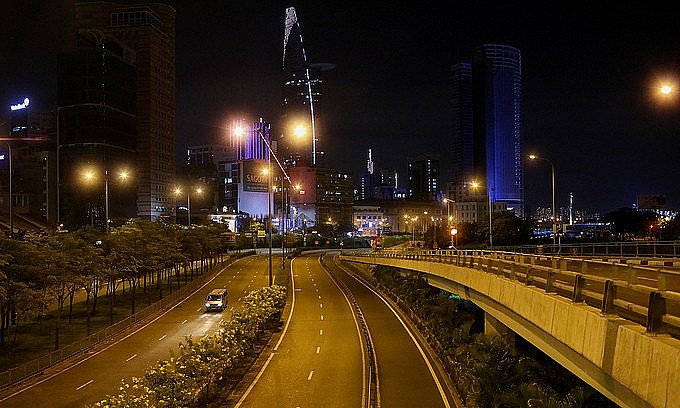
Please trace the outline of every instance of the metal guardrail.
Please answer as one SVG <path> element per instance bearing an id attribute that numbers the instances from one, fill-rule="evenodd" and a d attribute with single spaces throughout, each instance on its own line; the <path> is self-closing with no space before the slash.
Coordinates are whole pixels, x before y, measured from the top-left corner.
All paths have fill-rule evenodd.
<path id="1" fill-rule="evenodd" d="M 500 247 L 495 247 L 495 249 L 503 251 L 538 254 L 565 256 L 595 256 L 610 257 L 614 256 L 625 257 L 680 257 L 680 241 L 627 241 L 623 242 L 608 242 L 586 243 L 533 245 Z"/>
<path id="2" fill-rule="evenodd" d="M 33 360 L 16 367 L 0 373 L 0 389 L 4 388 L 24 380 L 52 366 L 88 351 L 93 347 L 113 338 L 128 329 L 166 309 L 183 299 L 190 293 L 194 291 L 213 275 L 211 273 L 205 273 L 192 281 L 132 315 L 87 337 Z M 231 256 L 221 264 L 227 265 L 235 260 L 239 256 Z"/>
<path id="3" fill-rule="evenodd" d="M 540 288 L 547 294 L 555 294 L 569 299 L 575 302 L 583 302 L 600 310 L 604 315 L 615 315 L 640 324 L 652 333 L 667 333 L 676 338 L 680 338 L 680 271 L 635 265 L 628 263 L 577 258 L 507 252 L 474 250 L 470 251 L 429 251 L 409 252 L 384 250 L 367 253 L 352 252 L 351 256 L 364 257 L 398 259 L 443 263 L 490 273 Z"/>

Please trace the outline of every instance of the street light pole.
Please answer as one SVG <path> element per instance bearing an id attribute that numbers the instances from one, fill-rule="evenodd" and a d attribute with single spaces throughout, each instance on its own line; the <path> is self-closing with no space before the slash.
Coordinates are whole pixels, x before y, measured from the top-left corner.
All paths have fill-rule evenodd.
<path id="1" fill-rule="evenodd" d="M 12 156 L 13 156 L 12 152 L 11 143 L 7 142 L 9 158 L 9 182 L 8 186 L 9 192 L 9 215 L 10 231 L 9 236 L 12 237 L 13 235 L 13 200 L 12 181 L 13 177 L 12 166 Z"/>
<path id="2" fill-rule="evenodd" d="M 269 243 L 268 253 L 269 257 L 269 286 L 272 286 L 273 282 L 272 269 L 272 207 L 272 202 L 271 198 L 272 186 L 271 161 L 271 150 L 268 150 L 268 221 Z"/>
<path id="3" fill-rule="evenodd" d="M 110 232 L 109 217 L 109 198 L 108 177 L 108 170 L 105 170 L 105 221 L 106 225 L 105 230 L 107 234 Z"/>
<path id="4" fill-rule="evenodd" d="M 556 218 L 555 195 L 555 169 L 554 165 L 552 161 L 545 158 L 535 155 L 531 155 L 528 157 L 532 160 L 540 159 L 549 163 L 551 167 L 552 206 L 551 216 L 552 220 L 553 245 L 555 245 L 557 232 L 555 228 L 556 222 Z"/>
<path id="5" fill-rule="evenodd" d="M 285 245 L 286 223 L 286 196 L 284 184 L 283 174 L 281 177 L 281 197 L 282 203 L 281 210 L 282 208 L 281 215 L 282 220 L 281 227 L 282 228 L 281 237 L 282 242 L 281 245 L 282 252 L 281 267 L 281 271 L 285 271 Z"/>

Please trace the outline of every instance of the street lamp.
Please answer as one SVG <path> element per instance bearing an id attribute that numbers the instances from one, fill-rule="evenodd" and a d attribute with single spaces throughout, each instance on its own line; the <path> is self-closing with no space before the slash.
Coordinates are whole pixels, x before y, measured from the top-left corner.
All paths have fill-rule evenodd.
<path id="1" fill-rule="evenodd" d="M 190 199 L 190 195 L 191 191 L 187 189 L 187 223 L 188 227 L 191 227 L 191 218 Z M 180 195 L 182 192 L 181 188 L 177 187 L 175 189 L 175 194 Z M 194 191 L 199 194 L 203 193 L 201 188 L 198 188 Z"/>
<path id="2" fill-rule="evenodd" d="M 272 264 L 272 233 L 271 194 L 272 190 L 271 167 L 271 158 L 273 157 L 281 170 L 283 175 L 291 186 L 294 186 L 283 165 L 272 149 L 270 142 L 266 138 L 262 129 L 257 129 L 257 134 L 265 144 L 267 148 L 268 157 L 267 160 L 268 165 L 267 172 L 269 174 L 268 181 L 268 196 L 269 246 L 269 285 L 273 285 Z M 304 126 L 296 126 L 293 132 L 295 136 L 300 137 L 304 136 L 305 132 Z M 234 135 L 238 138 L 242 137 L 246 131 L 241 127 L 237 127 L 234 131 Z M 282 271 L 285 267 L 285 253 L 282 256 Z M 282 187 L 282 203 L 286 200 L 283 198 L 284 190 Z M 283 217 L 283 222 L 285 225 L 285 213 Z M 283 249 L 283 242 L 282 245 L 282 253 Z"/>
<path id="3" fill-rule="evenodd" d="M 494 209 L 492 199 L 492 194 L 495 190 L 495 188 L 488 188 L 487 192 L 488 198 L 488 203 L 489 225 L 489 246 L 491 250 L 493 247 L 492 220 L 492 213 Z M 472 181 L 470 186 L 476 190 L 480 186 L 478 182 Z"/>
<path id="4" fill-rule="evenodd" d="M 450 204 L 455 204 L 455 201 L 447 198 L 443 198 L 443 200 L 447 205 L 447 214 L 448 226 L 451 231 L 455 230 L 456 229 L 452 229 L 452 221 L 453 221 L 452 217 L 450 213 Z M 452 248 L 455 248 L 454 243 L 454 237 L 455 233 L 451 232 L 451 244 Z M 455 209 L 456 213 L 455 222 L 457 228 L 459 222 L 457 213 L 458 209 L 457 208 Z"/>
<path id="5" fill-rule="evenodd" d="M 109 174 L 108 170 L 104 170 L 105 192 L 105 230 L 107 234 L 110 230 L 109 203 Z M 96 177 L 94 171 L 87 171 L 84 176 L 87 180 L 94 181 Z M 121 171 L 118 175 L 121 180 L 127 179 L 128 175 L 128 171 Z"/>
<path id="6" fill-rule="evenodd" d="M 529 155 L 530 160 L 541 160 L 545 161 L 549 163 L 551 167 L 552 193 L 552 222 L 553 240 L 553 244 L 555 244 L 557 231 L 555 229 L 556 218 L 555 197 L 555 171 L 554 164 L 549 160 L 545 158 L 537 156 L 538 155 Z"/>

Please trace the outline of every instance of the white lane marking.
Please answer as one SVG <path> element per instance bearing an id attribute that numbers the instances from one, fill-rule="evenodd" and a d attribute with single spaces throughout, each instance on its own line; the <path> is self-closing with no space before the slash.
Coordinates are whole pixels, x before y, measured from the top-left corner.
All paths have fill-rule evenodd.
<path id="1" fill-rule="evenodd" d="M 317 347 L 316 350 L 316 354 L 319 354 L 320 352 L 320 347 Z"/>
<path id="2" fill-rule="evenodd" d="M 196 310 L 198 311 L 196 312 L 200 312 L 202 309 L 202 308 L 200 308 Z"/>
<path id="3" fill-rule="evenodd" d="M 321 299 L 321 295 L 320 296 L 319 294 L 318 299 Z"/>
<path id="4" fill-rule="evenodd" d="M 295 291 L 299 292 L 303 289 L 300 288 L 296 288 Z"/>
<path id="5" fill-rule="evenodd" d="M 0 398 L 0 402 L 3 402 L 37 386 L 73 368 L 74 368 L 109 349 L 117 344 L 119 344 L 143 330 L 172 311 L 202 290 L 218 277 L 223 272 L 230 266 L 235 264 L 231 264 L 224 267 L 205 283 L 189 294 L 179 302 L 147 323 L 141 326 L 135 330 L 109 344 L 108 346 L 102 348 L 98 351 L 91 354 L 79 361 L 59 371 L 45 377 L 9 395 Z M 235 262 L 240 262 L 238 258 Z"/>
<path id="6" fill-rule="evenodd" d="M 320 319 L 323 320 L 324 320 L 324 316 L 322 314 Z"/>
<path id="7" fill-rule="evenodd" d="M 309 374 L 307 380 L 311 380 L 314 373 L 313 369 Z"/>
<path id="8" fill-rule="evenodd" d="M 94 381 L 92 378 L 91 380 L 87 382 L 76 388 L 76 392 L 77 391 L 90 384 L 94 382 Z"/>
<path id="9" fill-rule="evenodd" d="M 180 324 L 184 325 L 183 324 L 187 323 L 188 320 L 186 319 Z"/>
<path id="10" fill-rule="evenodd" d="M 319 335 L 323 335 L 323 329 L 320 329 L 319 334 Z"/>
<path id="11" fill-rule="evenodd" d="M 320 304 L 320 308 L 323 308 L 323 304 Z"/>
<path id="12" fill-rule="evenodd" d="M 128 362 L 133 359 L 137 357 L 137 354 L 133 354 L 133 355 L 126 359 L 125 362 Z"/>
<path id="13" fill-rule="evenodd" d="M 164 335 L 158 339 L 158 341 L 162 341 L 167 335 Z"/>

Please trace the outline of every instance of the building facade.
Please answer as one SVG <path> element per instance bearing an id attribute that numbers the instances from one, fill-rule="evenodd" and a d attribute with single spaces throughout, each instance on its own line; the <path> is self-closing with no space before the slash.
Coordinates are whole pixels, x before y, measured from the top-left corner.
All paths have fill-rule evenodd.
<path id="1" fill-rule="evenodd" d="M 58 56 L 57 79 L 57 113 L 59 172 L 59 220 L 69 228 L 88 224 L 106 229 L 106 187 L 108 176 L 125 171 L 132 176 L 124 182 L 112 176 L 109 188 L 112 197 L 109 218 L 122 220 L 137 216 L 137 198 L 135 181 L 138 177 L 137 148 L 137 84 L 135 52 L 113 37 L 98 30 L 72 31 L 71 41 Z M 83 175 L 87 173 L 92 174 L 89 182 Z"/>
<path id="2" fill-rule="evenodd" d="M 408 184 L 409 196 L 418 199 L 424 199 L 435 200 L 440 192 L 441 188 L 440 184 L 439 165 L 440 158 L 439 155 L 423 155 L 417 157 L 408 159 Z"/>
<path id="3" fill-rule="evenodd" d="M 104 38 L 112 38 L 134 52 L 136 116 L 136 166 L 134 174 L 137 193 L 137 216 L 152 220 L 170 216 L 173 186 L 175 182 L 176 162 L 175 111 L 176 107 L 175 74 L 175 11 L 171 6 L 159 3 L 121 4 L 110 2 L 75 2 L 75 30 L 82 36 L 92 36 L 101 42 Z"/>
<path id="4" fill-rule="evenodd" d="M 475 173 L 484 177 L 482 183 L 493 201 L 501 201 L 507 203 L 508 209 L 516 212 L 519 216 L 523 216 L 523 171 L 521 121 L 521 55 L 518 49 L 509 45 L 485 44 L 477 47 L 474 51 L 472 69 L 474 150 L 473 155 Z"/>
<path id="5" fill-rule="evenodd" d="M 453 186 L 461 186 L 476 179 L 474 171 L 473 150 L 473 116 L 472 93 L 472 67 L 470 63 L 462 62 L 451 67 L 451 84 L 453 132 L 452 176 L 451 181 Z"/>

